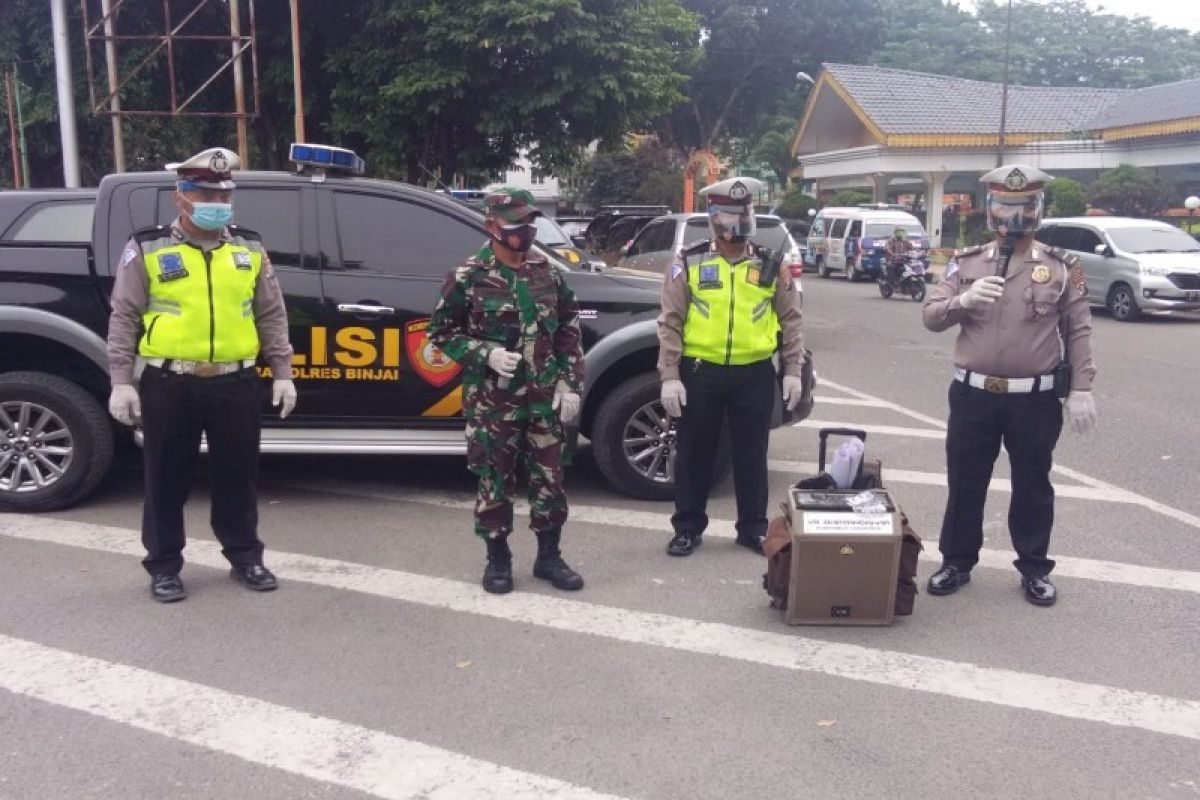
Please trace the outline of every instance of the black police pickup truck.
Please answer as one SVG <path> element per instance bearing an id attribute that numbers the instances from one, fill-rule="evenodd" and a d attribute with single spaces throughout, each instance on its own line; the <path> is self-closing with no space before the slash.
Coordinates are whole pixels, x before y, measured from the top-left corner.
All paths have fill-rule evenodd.
<path id="1" fill-rule="evenodd" d="M 294 173 L 250 171 L 236 174 L 235 210 L 238 223 L 261 233 L 284 292 L 288 310 L 299 403 L 286 422 L 270 411 L 264 387 L 262 450 L 270 453 L 452 454 L 465 453 L 458 368 L 428 342 L 424 331 L 446 273 L 486 241 L 481 214 L 445 196 L 407 185 L 309 165 Z M 117 426 L 107 413 L 106 331 L 114 269 L 133 230 L 173 220 L 173 172 L 109 175 L 93 190 L 0 192 L 0 511 L 52 510 L 76 503 L 100 482 L 110 465 Z M 658 399 L 656 318 L 659 292 L 656 280 L 569 270 L 563 263 L 580 304 L 588 383 L 579 430 L 591 441 L 594 461 L 613 486 L 627 494 L 648 498 L 671 497 L 671 432 Z"/>

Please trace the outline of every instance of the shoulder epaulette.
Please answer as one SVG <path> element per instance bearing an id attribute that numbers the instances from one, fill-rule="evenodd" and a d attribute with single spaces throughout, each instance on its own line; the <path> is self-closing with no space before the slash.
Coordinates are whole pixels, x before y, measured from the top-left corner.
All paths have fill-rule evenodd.
<path id="1" fill-rule="evenodd" d="M 135 231 L 132 238 L 140 244 L 160 238 L 165 235 L 169 235 L 169 226 L 161 225 L 154 225 L 142 228 Z"/>
<path id="2" fill-rule="evenodd" d="M 262 242 L 262 235 L 257 231 L 240 226 L 231 224 L 228 227 L 231 234 L 242 238 Z"/>
<path id="3" fill-rule="evenodd" d="M 1059 247 L 1053 246 L 1045 248 L 1045 252 L 1062 262 L 1069 267 L 1073 267 L 1079 264 L 1080 260 L 1078 256 Z"/>
<path id="4" fill-rule="evenodd" d="M 959 258 L 974 255 L 983 252 L 987 245 L 977 245 L 974 246 L 955 251 L 952 258 Z"/>

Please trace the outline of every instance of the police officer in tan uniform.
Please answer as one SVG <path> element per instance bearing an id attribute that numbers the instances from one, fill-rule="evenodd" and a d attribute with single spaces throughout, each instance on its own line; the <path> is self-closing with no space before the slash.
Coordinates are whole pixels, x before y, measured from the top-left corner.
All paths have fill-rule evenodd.
<path id="1" fill-rule="evenodd" d="M 674 532 L 666 551 L 673 556 L 689 556 L 699 545 L 708 521 L 706 508 L 720 431 L 727 424 L 731 439 L 737 511 L 736 543 L 761 554 L 767 527 L 767 449 L 778 374 L 771 358 L 779 350 L 783 400 L 790 411 L 801 401 L 804 357 L 799 300 L 789 270 L 780 268 L 778 255 L 751 243 L 756 230 L 753 197 L 763 186 L 757 179 L 734 177 L 708 186 L 699 193 L 707 198 L 711 238 L 682 251 L 664 278 L 658 327 L 661 400 L 668 415 L 679 418 L 675 460 L 676 510 L 671 520 Z"/>
<path id="2" fill-rule="evenodd" d="M 949 390 L 950 415 L 946 440 L 948 496 L 940 539 L 942 566 L 927 582 L 930 595 L 950 595 L 968 582 L 982 545 L 983 511 L 993 467 L 1002 443 L 1010 456 L 1012 492 L 1008 522 L 1026 600 L 1044 607 L 1055 603 L 1058 593 L 1048 577 L 1056 562 L 1047 557 L 1054 512 L 1054 492 L 1049 477 L 1053 452 L 1066 416 L 1075 432 L 1085 433 L 1096 424 L 1096 412 L 1091 390 L 1096 371 L 1092 357 L 1091 318 L 1083 272 L 1076 256 L 1037 243 L 1033 237 L 1042 217 L 1046 174 L 1033 166 L 1010 163 L 985 174 L 988 225 L 998 236 L 993 243 L 957 253 L 948 265 L 944 279 L 931 293 L 923 306 L 924 326 L 935 332 L 958 326 L 954 377 Z"/>
<path id="3" fill-rule="evenodd" d="M 125 247 L 116 271 L 108 336 L 108 358 L 112 391 L 108 407 L 113 417 L 127 425 L 141 424 L 144 436 L 145 494 L 141 537 L 147 552 L 143 565 L 151 577 L 151 596 L 158 602 L 177 602 L 188 596 L 180 577 L 185 541 L 183 511 L 193 480 L 202 433 L 207 438 L 212 492 L 211 524 L 236 581 L 257 592 L 276 589 L 277 579 L 263 564 L 263 544 L 257 534 L 258 513 L 255 487 L 259 450 L 261 391 L 255 364 L 260 353 L 273 371 L 272 402 L 286 418 L 296 403 L 284 298 L 259 235 L 233 225 L 233 171 L 241 164 L 236 152 L 212 147 L 184 161 L 165 165 L 177 175 L 174 201 L 180 215 L 169 225 L 139 230 Z M 135 386 L 135 365 L 143 367 L 139 383 Z"/>

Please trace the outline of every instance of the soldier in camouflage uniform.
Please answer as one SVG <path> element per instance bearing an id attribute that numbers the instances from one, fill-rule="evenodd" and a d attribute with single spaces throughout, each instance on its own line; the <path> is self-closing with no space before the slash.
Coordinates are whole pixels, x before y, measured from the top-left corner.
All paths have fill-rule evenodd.
<path id="1" fill-rule="evenodd" d="M 503 594 L 513 589 L 511 554 L 507 540 L 513 525 L 512 500 L 521 471 L 527 475 L 531 522 L 539 543 L 533 574 L 563 590 L 579 590 L 584 580 L 562 560 L 559 543 L 568 508 L 562 481 L 564 430 L 580 413 L 584 371 L 575 296 L 556 267 L 540 256 L 529 252 L 535 236 L 534 216 L 540 214 L 529 191 L 503 187 L 485 197 L 486 228 L 492 239 L 474 256 L 449 273 L 428 329 L 429 339 L 463 367 L 463 405 L 467 422 L 468 466 L 479 478 L 474 530 L 487 543 L 487 564 L 481 584 L 486 591 Z"/>

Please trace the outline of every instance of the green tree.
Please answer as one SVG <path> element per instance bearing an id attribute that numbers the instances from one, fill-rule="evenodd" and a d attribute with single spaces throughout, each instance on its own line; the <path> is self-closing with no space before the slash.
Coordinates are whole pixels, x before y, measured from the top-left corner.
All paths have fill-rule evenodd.
<path id="1" fill-rule="evenodd" d="M 872 193 L 863 190 L 850 188 L 841 190 L 835 193 L 828 202 L 828 205 L 835 206 L 854 206 L 864 203 L 868 203 L 872 201 Z"/>
<path id="2" fill-rule="evenodd" d="M 594 207 L 606 204 L 628 203 L 661 204 L 679 208 L 683 190 L 683 160 L 673 149 L 650 140 L 634 148 L 617 152 L 600 153 L 582 167 L 579 172 L 583 185 L 582 196 L 588 204 Z"/>
<path id="3" fill-rule="evenodd" d="M 1082 184 L 1069 178 L 1057 178 L 1048 182 L 1045 187 L 1045 196 L 1046 214 L 1051 217 L 1063 217 L 1078 216 L 1085 213 L 1087 205 L 1087 197 Z"/>
<path id="4" fill-rule="evenodd" d="M 325 61 L 336 78 L 332 92 L 334 132 L 371 152 L 379 171 L 424 181 L 428 169 L 447 181 L 460 169 L 488 170 L 505 168 L 519 151 L 526 150 L 535 166 L 550 171 L 573 163 L 582 147 L 597 139 L 615 143 L 627 130 L 636 129 L 682 100 L 683 66 L 695 49 L 696 21 L 672 0 L 497 0 L 479 3 L 415 0 L 359 0 L 361 24 L 349 40 Z"/>
<path id="5" fill-rule="evenodd" d="M 778 216 L 789 219 L 797 219 L 807 221 L 809 210 L 818 208 L 819 204 L 816 198 L 796 190 L 789 190 L 776 207 L 775 212 Z"/>
<path id="6" fill-rule="evenodd" d="M 1170 206 L 1174 193 L 1174 188 L 1151 170 L 1140 168 L 1127 164 L 1121 164 L 1117 168 L 1105 171 L 1088 187 L 1091 204 L 1095 207 L 1107 209 L 1115 215 L 1137 217 L 1151 217 L 1160 213 Z"/>

